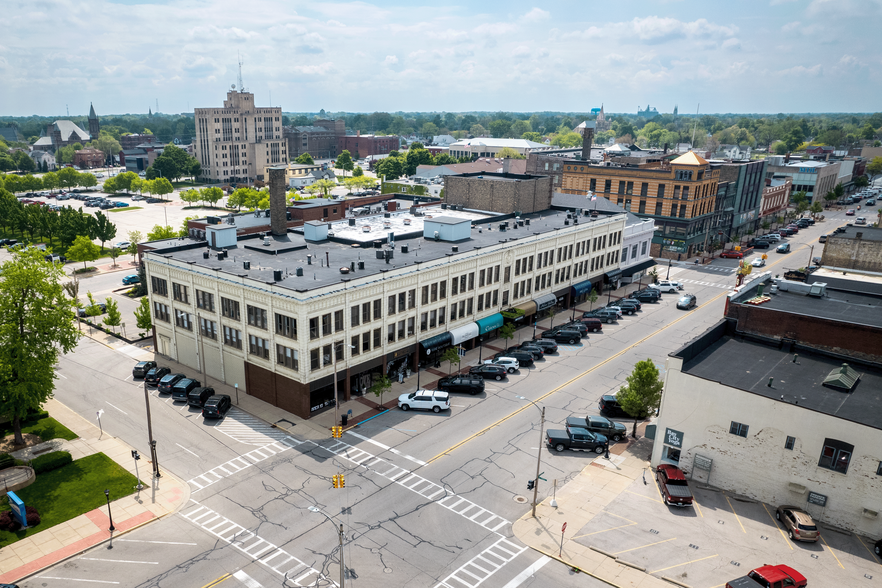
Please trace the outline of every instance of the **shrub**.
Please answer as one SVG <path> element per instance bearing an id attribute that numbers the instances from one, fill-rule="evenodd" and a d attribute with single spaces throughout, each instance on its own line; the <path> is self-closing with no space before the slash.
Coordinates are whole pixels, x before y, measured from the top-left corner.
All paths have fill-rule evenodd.
<path id="1" fill-rule="evenodd" d="M 0 512 L 0 530 L 8 531 L 12 532 L 17 531 L 20 527 L 20 523 L 12 516 L 12 512 L 9 510 L 5 510 L 7 511 Z"/>
<path id="2" fill-rule="evenodd" d="M 26 506 L 26 519 L 28 527 L 33 527 L 39 525 L 41 521 L 41 517 L 36 509 L 30 506 Z"/>
<path id="3" fill-rule="evenodd" d="M 34 470 L 35 474 L 43 473 L 57 469 L 73 462 L 70 452 L 62 451 L 56 451 L 37 457 L 31 462 L 31 466 Z"/>
<path id="4" fill-rule="evenodd" d="M 8 454 L 0 454 L 0 470 L 5 469 L 11 467 L 15 465 L 15 459 Z"/>

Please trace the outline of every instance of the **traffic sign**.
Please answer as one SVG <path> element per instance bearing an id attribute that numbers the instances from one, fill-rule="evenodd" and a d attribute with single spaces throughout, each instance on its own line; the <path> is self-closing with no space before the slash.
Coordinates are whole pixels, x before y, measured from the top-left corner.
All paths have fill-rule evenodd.
<path id="1" fill-rule="evenodd" d="M 561 532 L 564 533 L 567 527 L 567 523 L 565 521 L 562 526 Z"/>

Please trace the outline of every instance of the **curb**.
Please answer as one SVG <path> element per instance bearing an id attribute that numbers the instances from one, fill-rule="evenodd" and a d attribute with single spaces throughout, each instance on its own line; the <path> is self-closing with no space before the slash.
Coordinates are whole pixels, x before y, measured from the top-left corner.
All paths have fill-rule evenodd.
<path id="1" fill-rule="evenodd" d="M 622 586 L 588 571 L 584 570 L 559 556 L 555 556 L 538 548 L 530 546 L 531 549 L 544 555 L 569 567 L 574 571 L 585 574 L 610 586 L 617 588 L 624 588 Z"/>

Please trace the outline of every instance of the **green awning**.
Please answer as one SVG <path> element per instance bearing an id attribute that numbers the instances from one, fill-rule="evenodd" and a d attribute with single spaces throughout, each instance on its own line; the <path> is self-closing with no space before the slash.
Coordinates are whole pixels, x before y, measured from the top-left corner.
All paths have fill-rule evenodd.
<path id="1" fill-rule="evenodd" d="M 492 315 L 476 321 L 476 322 L 479 327 L 479 333 L 484 334 L 503 326 L 503 317 L 501 313 L 497 313 Z"/>
<path id="2" fill-rule="evenodd" d="M 431 337 L 419 343 L 425 349 L 427 354 L 432 353 L 432 351 L 444 347 L 450 346 L 452 343 L 452 337 L 449 331 L 441 334 Z"/>
<path id="3" fill-rule="evenodd" d="M 588 293 L 592 288 L 592 282 L 589 280 L 572 285 L 572 295 L 577 296 Z"/>

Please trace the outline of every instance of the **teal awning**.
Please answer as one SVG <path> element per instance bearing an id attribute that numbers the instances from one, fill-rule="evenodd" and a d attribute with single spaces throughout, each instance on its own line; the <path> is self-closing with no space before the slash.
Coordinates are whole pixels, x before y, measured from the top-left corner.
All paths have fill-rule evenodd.
<path id="1" fill-rule="evenodd" d="M 452 344 L 452 336 L 450 332 L 447 332 L 431 337 L 419 343 L 424 348 L 426 353 L 429 354 L 441 348 L 449 346 Z"/>
<path id="2" fill-rule="evenodd" d="M 484 334 L 501 327 L 503 324 L 503 317 L 501 313 L 497 313 L 476 321 L 479 328 L 479 333 Z"/>
<path id="3" fill-rule="evenodd" d="M 572 285 L 572 294 L 575 296 L 579 296 L 587 293 L 591 291 L 592 287 L 592 282 L 589 280 Z"/>

